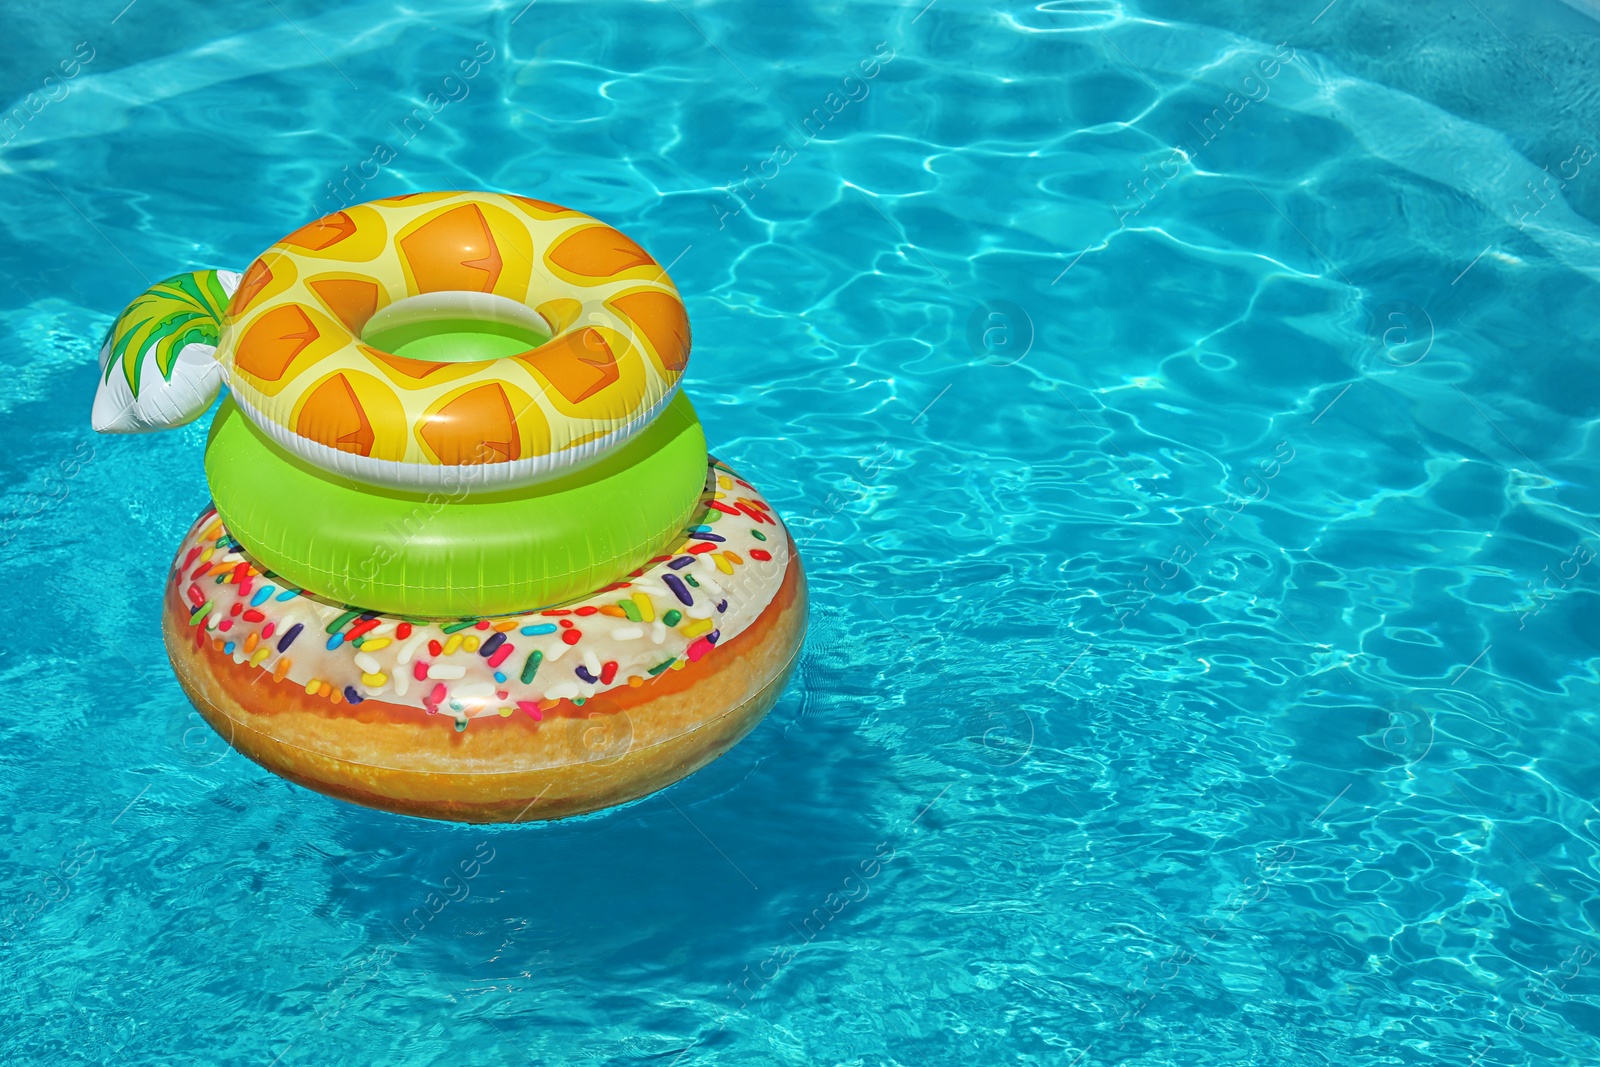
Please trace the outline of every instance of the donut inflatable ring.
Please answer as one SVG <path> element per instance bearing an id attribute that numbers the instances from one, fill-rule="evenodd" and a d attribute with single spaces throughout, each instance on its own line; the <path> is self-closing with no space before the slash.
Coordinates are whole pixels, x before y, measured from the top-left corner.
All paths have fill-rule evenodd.
<path id="1" fill-rule="evenodd" d="M 506 617 L 423 621 L 365 612 L 309 594 L 254 566 L 210 509 L 195 523 L 174 560 L 162 615 L 167 645 L 181 686 L 215 730 L 239 751 L 282 777 L 341 799 L 399 813 L 475 823 L 559 818 L 620 804 L 668 785 L 721 755 L 755 726 L 776 700 L 791 670 L 806 624 L 805 580 L 791 541 L 768 504 L 730 469 L 710 464 L 704 518 L 672 552 L 592 595 L 558 607 Z"/>
<path id="2" fill-rule="evenodd" d="M 241 274 L 198 270 L 162 281 L 133 301 L 107 331 L 92 423 L 106 433 L 178 426 L 205 413 L 224 385 L 231 392 L 214 421 L 205 460 L 213 497 L 180 543 L 164 591 L 161 625 L 179 684 L 209 723 L 237 750 L 282 777 L 344 800 L 406 815 L 474 822 L 512 822 L 580 815 L 644 796 L 693 772 L 737 743 L 775 704 L 797 660 L 807 621 L 806 579 L 793 540 L 765 496 L 708 453 L 697 416 L 679 389 L 691 345 L 686 312 L 666 272 L 633 241 L 587 215 L 541 201 L 501 194 L 454 192 L 388 198 L 328 215 L 279 240 Z"/>

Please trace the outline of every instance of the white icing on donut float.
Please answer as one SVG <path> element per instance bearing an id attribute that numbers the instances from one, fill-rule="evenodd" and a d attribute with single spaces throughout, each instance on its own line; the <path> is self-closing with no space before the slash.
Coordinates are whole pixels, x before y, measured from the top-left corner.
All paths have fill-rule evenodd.
<path id="1" fill-rule="evenodd" d="M 256 566 L 231 537 L 212 508 L 196 521 L 177 552 L 170 580 L 189 607 L 193 639 L 267 674 L 261 681 L 296 685 L 336 703 L 375 700 L 425 709 L 464 729 L 473 717 L 526 714 L 538 719 L 564 699 L 577 704 L 611 688 L 648 685 L 653 678 L 709 655 L 750 626 L 777 595 L 790 561 L 789 533 L 759 492 L 713 458 L 699 515 L 675 551 L 601 590 L 570 603 L 510 616 L 449 620 L 406 619 L 348 607 L 306 593 Z"/>

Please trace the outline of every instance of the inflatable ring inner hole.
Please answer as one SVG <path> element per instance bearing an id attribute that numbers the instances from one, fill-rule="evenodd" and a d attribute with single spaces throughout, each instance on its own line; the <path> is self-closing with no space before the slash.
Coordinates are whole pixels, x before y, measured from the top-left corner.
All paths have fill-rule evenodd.
<path id="1" fill-rule="evenodd" d="M 525 353 L 550 341 L 553 332 L 549 323 L 537 311 L 517 301 L 493 294 L 467 291 L 440 291 L 400 299 L 373 314 L 361 331 L 361 342 L 388 354 L 426 362 L 482 362 Z"/>

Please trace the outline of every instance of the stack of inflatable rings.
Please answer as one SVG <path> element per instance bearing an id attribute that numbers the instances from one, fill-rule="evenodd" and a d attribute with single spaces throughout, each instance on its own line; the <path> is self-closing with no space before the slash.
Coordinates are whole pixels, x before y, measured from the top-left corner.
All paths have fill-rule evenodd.
<path id="1" fill-rule="evenodd" d="M 476 822 L 560 818 L 639 798 L 696 770 L 734 745 L 773 705 L 797 658 L 807 616 L 804 573 L 790 535 L 760 492 L 712 457 L 681 382 L 691 343 L 685 309 L 667 273 L 632 240 L 586 214 L 515 195 L 444 191 L 389 198 L 341 210 L 283 237 L 239 276 L 218 270 L 180 275 L 152 287 L 119 316 L 103 345 L 95 428 L 119 433 L 181 424 L 205 412 L 224 383 L 230 392 L 213 421 L 204 462 L 213 500 L 181 543 L 166 585 L 163 632 L 180 683 L 205 718 L 237 750 L 283 777 L 345 800 L 411 815 Z"/>

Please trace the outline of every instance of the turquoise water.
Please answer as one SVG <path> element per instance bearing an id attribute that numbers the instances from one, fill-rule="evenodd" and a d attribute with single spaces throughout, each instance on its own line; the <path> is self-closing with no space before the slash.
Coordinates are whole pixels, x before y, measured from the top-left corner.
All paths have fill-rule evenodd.
<path id="1" fill-rule="evenodd" d="M 1600 34 L 1575 3 L 1317 3 L 767 4 L 208 4 L 115 0 L 17 14 L 3 44 L 6 97 L 28 112 L 0 153 L 3 466 L 4 716 L 0 731 L 0 1040 L 6 1063 L 229 1064 L 1592 1064 L 1600 1060 L 1596 814 L 1600 517 L 1594 479 L 1600 166 L 1590 93 Z M 484 830 L 385 816 L 306 793 L 226 751 L 185 702 L 160 650 L 158 592 L 173 547 L 204 500 L 203 425 L 141 438 L 97 438 L 87 429 L 97 344 L 112 316 L 149 281 L 190 267 L 233 267 L 336 202 L 425 188 L 518 191 L 592 211 L 671 264 L 696 330 L 688 382 L 713 444 L 788 516 L 812 570 L 815 620 L 800 672 L 769 719 L 729 756 L 670 790 L 618 811 L 556 825 Z"/>

